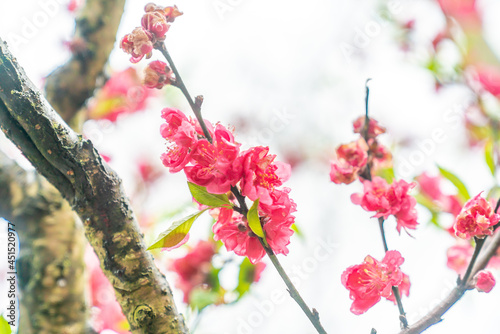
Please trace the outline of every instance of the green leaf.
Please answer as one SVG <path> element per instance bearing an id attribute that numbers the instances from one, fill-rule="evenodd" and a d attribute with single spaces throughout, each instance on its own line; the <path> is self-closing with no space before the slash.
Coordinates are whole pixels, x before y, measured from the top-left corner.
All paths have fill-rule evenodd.
<path id="1" fill-rule="evenodd" d="M 191 291 L 189 297 L 189 303 L 192 309 L 202 310 L 204 308 L 210 305 L 215 304 L 221 301 L 221 296 L 216 292 L 211 289 L 207 289 L 202 287 L 203 286 L 198 286 Z"/>
<path id="2" fill-rule="evenodd" d="M 495 176 L 496 170 L 496 168 L 494 158 L 494 148 L 493 141 L 494 140 L 490 139 L 486 142 L 484 150 L 484 155 L 486 163 L 489 168 L 492 175 Z"/>
<path id="3" fill-rule="evenodd" d="M 258 213 L 258 209 L 259 199 L 257 199 L 253 204 L 249 211 L 248 210 L 247 216 L 248 224 L 253 233 L 265 240 L 265 236 L 262 227 Z"/>
<path id="4" fill-rule="evenodd" d="M 160 234 L 156 240 L 152 245 L 148 247 L 148 250 L 159 248 L 170 248 L 175 246 L 179 244 L 185 238 L 189 231 L 192 225 L 197 218 L 209 208 L 203 210 L 182 219 L 175 222 L 165 231 Z"/>
<path id="5" fill-rule="evenodd" d="M 237 300 L 241 299 L 250 289 L 252 283 L 253 283 L 255 275 L 255 267 L 246 256 L 240 265 L 240 269 L 238 279 L 238 285 L 235 290 L 238 294 Z"/>
<path id="6" fill-rule="evenodd" d="M 212 194 L 207 191 L 205 187 L 194 184 L 195 183 L 188 182 L 188 186 L 193 197 L 197 201 L 201 204 L 206 205 L 212 207 L 231 207 L 232 205 L 229 200 L 226 194 Z"/>
<path id="7" fill-rule="evenodd" d="M 9 324 L 5 318 L 4 319 L 3 315 L 0 315 L 0 334 L 11 334 L 12 332 L 12 330 Z"/>
<path id="8" fill-rule="evenodd" d="M 395 178 L 395 175 L 394 170 L 391 166 L 391 168 L 385 168 L 377 170 L 375 174 L 380 177 L 381 177 L 386 180 L 388 184 L 391 184 Z"/>
<path id="9" fill-rule="evenodd" d="M 421 193 L 417 193 L 414 197 L 417 201 L 417 203 L 423 206 L 428 209 L 431 213 L 439 212 L 440 210 L 440 208 L 430 199 L 426 196 Z"/>
<path id="10" fill-rule="evenodd" d="M 442 176 L 449 180 L 457 189 L 459 198 L 464 202 L 471 198 L 470 197 L 469 193 L 464 183 L 455 175 L 449 171 L 443 168 L 438 165 L 439 166 L 437 166 Z"/>
<path id="11" fill-rule="evenodd" d="M 305 240 L 305 236 L 302 231 L 301 228 L 300 230 L 296 223 L 295 223 L 291 225 L 291 228 L 296 234 L 300 239 Z"/>

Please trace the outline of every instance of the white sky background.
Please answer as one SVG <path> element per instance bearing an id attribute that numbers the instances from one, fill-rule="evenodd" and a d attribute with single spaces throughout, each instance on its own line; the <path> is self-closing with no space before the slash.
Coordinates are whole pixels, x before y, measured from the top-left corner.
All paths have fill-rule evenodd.
<path id="1" fill-rule="evenodd" d="M 339 1 L 192 0 L 175 2 L 184 15 L 177 19 L 167 34 L 167 46 L 191 93 L 204 95 L 204 118 L 233 125 L 243 113 L 263 126 L 246 137 L 258 138 L 253 144 L 269 145 L 276 154 L 299 150 L 311 160 L 297 168 L 288 184 L 292 189 L 291 195 L 298 204 L 297 221 L 307 238 L 306 243 L 293 237 L 289 257 L 280 256 L 285 268 L 296 266 L 311 268 L 301 281 L 300 291 L 308 304 L 319 311 L 324 326 L 329 333 L 369 333 L 372 326 L 382 333 L 398 332 L 397 308 L 384 300 L 360 317 L 350 313 L 348 291 L 340 284 L 340 275 L 348 266 L 361 263 L 367 253 L 381 260 L 383 251 L 376 221 L 360 208 L 353 205 L 349 198 L 352 193 L 360 191 L 361 185 L 340 186 L 329 183 L 329 160 L 336 145 L 354 140 L 351 122 L 364 112 L 364 81 L 371 77 L 370 113 L 389 129 L 383 139 L 387 145 L 410 139 L 410 146 L 395 150 L 396 172 L 401 174 L 401 164 L 419 149 L 419 144 L 429 139 L 434 129 L 442 129 L 447 136 L 443 143 L 435 144 L 407 180 L 427 168 L 432 170 L 436 162 L 458 174 L 475 194 L 492 186 L 495 181 L 491 179 L 480 152 L 464 152 L 465 141 L 462 128 L 444 118 L 445 111 L 464 100 L 466 90 L 458 86 L 447 88 L 436 96 L 432 76 L 422 68 L 426 50 L 417 50 L 417 56 L 405 57 L 394 42 L 395 30 L 379 18 L 376 0 Z M 392 219 L 386 224 L 389 248 L 399 250 L 406 259 L 403 269 L 412 281 L 409 299 L 402 299 L 410 320 L 419 318 L 450 290 L 457 276 L 446 267 L 446 249 L 455 242 L 426 224 L 428 214 L 420 212 L 420 228 L 411 236 L 396 234 Z M 125 179 L 126 187 L 131 174 L 130 157 L 148 156 L 158 160 L 164 146 L 158 131 L 160 122 L 159 110 L 167 104 L 159 102 L 149 110 L 129 117 L 96 139 L 96 146 L 104 152 L 113 152 L 113 166 Z M 35 83 L 41 85 L 41 78 L 70 56 L 60 44 L 71 36 L 73 22 L 62 4 L 52 7 L 51 19 L 16 49 L 15 56 Z M 500 301 L 500 290 L 497 286 L 489 295 L 470 292 L 447 313 L 443 322 L 425 333 L 498 333 L 496 320 Z M 206 310 L 196 334 L 236 333 L 242 321 L 247 321 L 250 314 L 261 314 L 257 305 L 268 298 L 273 290 L 284 291 L 284 286 L 269 263 L 261 282 L 250 296 L 234 307 L 225 306 Z M 289 297 L 265 317 L 253 316 L 259 324 L 252 333 L 313 333 L 313 329 L 296 304 Z M 0 38 L 23 33 L 23 27 L 43 10 L 43 3 L 58 3 L 50 0 L 4 1 L 0 2 Z M 434 1 L 392 1 L 401 8 L 396 16 L 401 20 L 417 18 L 417 40 L 424 41 L 432 38 L 444 21 Z M 168 176 L 157 189 L 158 195 L 151 207 L 178 205 L 190 201 L 183 175 Z M 369 43 L 348 59 L 341 52 L 342 43 L 354 45 L 356 32 L 377 21 L 382 24 L 380 32 L 369 39 Z M 491 44 L 499 51 L 498 28 L 499 2 L 482 0 Z M 129 1 L 118 35 L 122 36 L 139 24 L 145 1 Z M 335 251 L 313 268 L 312 257 L 320 239 L 336 242 Z M 275 132 L 264 132 L 278 112 L 292 115 L 286 127 Z M 129 67 L 128 56 L 116 49 L 110 58 L 113 70 Z M 180 95 L 170 88 L 169 94 L 187 114 L 189 109 Z M 231 10 L 220 14 L 214 8 L 217 3 L 229 4 Z M 245 146 L 245 136 L 239 136 L 236 128 L 237 139 Z"/>

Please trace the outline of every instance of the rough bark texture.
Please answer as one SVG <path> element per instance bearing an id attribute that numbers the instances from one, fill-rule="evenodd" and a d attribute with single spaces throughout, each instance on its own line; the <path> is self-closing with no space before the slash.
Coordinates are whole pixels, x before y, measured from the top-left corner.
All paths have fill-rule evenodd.
<path id="1" fill-rule="evenodd" d="M 76 20 L 74 43 L 79 43 L 69 62 L 55 70 L 47 79 L 45 89 L 47 97 L 54 109 L 58 111 L 66 122 L 70 121 L 80 109 L 88 98 L 92 96 L 98 79 L 102 74 L 110 53 L 113 48 L 119 23 L 124 9 L 125 0 L 87 0 L 85 6 L 80 12 Z"/>
<path id="2" fill-rule="evenodd" d="M 21 168 L 0 152 L 0 215 L 15 224 L 22 247 L 16 264 L 21 295 L 21 308 L 24 312 L 20 324 L 19 333 L 38 333 L 42 334 L 59 333 L 94 333 L 87 322 L 87 308 L 84 296 L 84 288 L 85 284 L 83 259 L 84 241 L 82 230 L 76 216 L 59 192 L 42 177 L 33 172 L 28 172 Z"/>
<path id="3" fill-rule="evenodd" d="M 26 334 L 39 333 L 94 333 L 88 322 L 89 314 L 86 302 L 83 255 L 85 246 L 83 230 L 80 221 L 72 209 L 55 188 L 41 176 L 35 172 L 27 173 L 2 155 L 0 159 L 0 215 L 15 223 L 21 242 L 20 256 L 17 263 L 20 286 L 20 333 Z M 125 0 L 102 1 L 98 0 L 87 0 L 76 20 L 75 40 L 79 43 L 81 49 L 76 49 L 71 59 L 51 74 L 46 81 L 46 90 L 50 103 L 55 106 L 57 111 L 62 113 L 67 121 L 73 120 L 75 115 L 93 93 L 97 80 L 104 68 L 115 41 L 116 34 L 123 11 Z"/>
<path id="4" fill-rule="evenodd" d="M 90 142 L 73 132 L 63 121 L 36 89 L 8 50 L 6 44 L 0 40 L 0 124 L 4 132 L 21 150 L 42 175 L 58 189 L 81 218 L 86 235 L 99 258 L 103 271 L 115 289 L 115 293 L 133 333 L 188 333 L 181 314 L 179 315 L 174 304 L 171 290 L 164 276 L 159 272 L 146 248 L 136 220 L 121 186 L 121 181 L 101 158 Z"/>

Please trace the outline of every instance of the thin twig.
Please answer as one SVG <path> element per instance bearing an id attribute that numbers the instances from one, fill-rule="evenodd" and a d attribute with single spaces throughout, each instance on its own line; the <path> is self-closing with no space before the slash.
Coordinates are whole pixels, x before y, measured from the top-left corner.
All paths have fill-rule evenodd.
<path id="1" fill-rule="evenodd" d="M 393 286 L 392 289 L 398 308 L 400 314 L 399 319 L 403 328 L 408 328 L 408 323 L 402 302 L 401 297 L 398 286 Z M 362 133 L 364 139 L 368 144 L 369 120 L 369 94 L 370 90 L 368 84 L 371 79 L 367 79 L 365 85 L 366 92 L 365 101 L 365 121 Z M 383 216 L 378 218 L 380 232 L 382 239 L 384 250 L 387 253 L 389 249 L 386 239 L 384 228 L 384 220 Z M 370 164 L 368 163 L 364 172 L 362 176 L 371 182 L 372 178 Z M 369 156 L 371 154 L 370 148 L 367 152 Z"/>
<path id="2" fill-rule="evenodd" d="M 313 325 L 319 334 L 326 334 L 325 330 L 321 325 L 318 312 L 314 309 L 311 310 L 307 305 L 296 288 L 295 287 L 274 253 L 272 249 L 266 246 L 263 239 L 258 238 L 265 250 L 268 256 L 281 277 L 285 283 L 288 289 L 289 294 L 297 303 Z"/>
<path id="3" fill-rule="evenodd" d="M 307 305 L 293 284 L 276 256 L 271 248 L 267 246 L 265 240 L 259 237 L 257 237 L 263 248 L 286 285 L 291 296 L 301 308 L 318 332 L 320 334 L 327 334 L 320 322 L 318 312 L 314 309 L 311 310 Z M 180 75 L 175 65 L 164 44 L 162 43 L 159 45 L 155 46 L 164 56 L 167 60 L 171 69 L 174 72 L 176 79 L 175 85 L 180 89 L 185 97 L 188 101 L 208 141 L 212 143 L 212 139 L 208 130 L 203 120 L 201 113 L 201 107 L 202 97 L 197 97 L 194 103 L 185 85 L 182 80 Z M 246 216 L 248 212 L 248 208 L 245 201 L 245 198 L 236 186 L 231 186 L 231 191 L 234 195 L 240 206 L 236 210 L 241 214 Z"/>
<path id="4" fill-rule="evenodd" d="M 161 52 L 168 62 L 170 67 L 175 75 L 175 85 L 180 89 L 187 100 L 197 119 L 202 129 L 205 136 L 209 142 L 212 142 L 212 138 L 201 115 L 201 103 L 203 100 L 202 96 L 196 98 L 196 101 L 194 101 L 188 91 L 186 86 L 183 81 L 169 53 L 166 48 L 165 44 L 162 42 L 155 45 L 156 48 Z"/>
<path id="5" fill-rule="evenodd" d="M 403 330 L 398 334 L 417 334 L 442 321 L 442 317 L 463 295 L 471 286 L 471 282 L 477 273 L 485 268 L 490 260 L 497 252 L 500 246 L 500 233 L 498 233 L 492 237 L 490 242 L 485 251 L 483 251 L 481 256 L 477 255 L 474 259 L 475 264 L 469 264 L 467 271 L 470 271 L 469 274 L 464 275 L 464 279 L 458 281 L 457 285 L 444 300 L 417 322 L 408 328 Z M 500 197 L 495 208 L 495 213 L 497 213 L 500 206 Z M 474 253 L 479 253 L 478 246 L 478 242 L 476 239 L 476 247 Z M 482 239 L 480 249 L 483 245 L 486 238 Z M 474 261 L 471 258 L 471 263 Z"/>

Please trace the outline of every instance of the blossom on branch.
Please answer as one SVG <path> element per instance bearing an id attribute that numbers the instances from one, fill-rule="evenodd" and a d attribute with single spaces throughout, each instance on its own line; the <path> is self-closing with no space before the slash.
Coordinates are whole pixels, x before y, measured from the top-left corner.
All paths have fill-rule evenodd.
<path id="1" fill-rule="evenodd" d="M 473 237 L 484 238 L 485 236 L 493 234 L 493 226 L 497 224 L 500 220 L 500 215 L 495 213 L 491 205 L 486 199 L 482 198 L 481 193 L 466 202 L 460 213 L 456 218 L 454 228 L 456 236 L 465 239 L 469 239 Z"/>
<path id="2" fill-rule="evenodd" d="M 410 286 L 409 277 L 400 270 L 400 266 L 404 263 L 404 259 L 398 251 L 388 251 L 381 262 L 368 255 L 362 264 L 349 267 L 343 273 L 341 277 L 342 283 L 350 292 L 350 297 L 353 301 L 351 308 L 351 312 L 357 315 L 363 314 L 370 308 L 380 301 L 382 297 L 395 302 L 395 298 L 391 287 L 398 287 L 401 294 L 409 295 L 409 290 Z"/>
<path id="3" fill-rule="evenodd" d="M 367 138 L 376 138 L 377 136 L 386 132 L 385 128 L 379 125 L 378 121 L 370 117 L 369 121 L 367 134 Z M 353 123 L 353 129 L 354 133 L 358 133 L 363 135 L 363 133 L 365 126 L 365 116 L 360 116 L 360 117 L 356 119 Z"/>
<path id="4" fill-rule="evenodd" d="M 275 254 L 288 254 L 287 246 L 293 233 L 291 227 L 295 219 L 292 213 L 296 211 L 296 205 L 289 196 L 290 188 L 279 188 L 290 176 L 291 170 L 288 164 L 275 161 L 276 156 L 268 153 L 270 148 L 259 146 L 240 152 L 240 144 L 236 142 L 231 131 L 219 123 L 214 127 L 207 120 L 205 123 L 212 139 L 212 143 L 207 139 L 197 121 L 190 118 L 177 109 L 165 108 L 162 112 L 162 117 L 167 122 L 160 127 L 161 134 L 169 143 L 167 150 L 161 157 L 163 163 L 173 174 L 183 169 L 189 182 L 204 187 L 209 194 L 225 194 L 234 190 L 234 186 L 244 196 L 255 202 L 259 200 L 257 207 L 261 225 L 268 245 Z M 213 227 L 214 239 L 222 241 L 228 250 L 242 256 L 247 256 L 252 263 L 256 263 L 267 253 L 258 237 L 248 225 L 247 217 L 242 214 L 241 207 L 238 211 L 228 207 L 220 207 L 209 210 L 216 220 Z M 228 196 L 235 206 L 241 205 L 234 196 Z"/>
<path id="5" fill-rule="evenodd" d="M 363 138 L 360 138 L 356 141 L 348 144 L 340 145 L 336 150 L 336 159 L 331 164 L 330 178 L 332 182 L 339 184 L 343 183 L 348 185 L 358 178 L 358 173 L 362 171 L 368 160 L 368 146 Z"/>
<path id="6" fill-rule="evenodd" d="M 175 77 L 172 71 L 168 65 L 164 62 L 157 60 L 158 61 L 153 61 L 148 64 L 144 71 L 145 75 L 144 81 L 144 85 L 149 88 L 155 88 L 160 89 L 166 85 L 168 85 L 175 81 Z"/>
<path id="7" fill-rule="evenodd" d="M 418 224 L 417 219 L 416 204 L 416 200 L 407 192 L 414 187 L 416 183 L 408 183 L 403 180 L 397 181 L 390 185 L 383 179 L 379 177 L 374 177 L 372 181 L 367 180 L 363 181 L 364 189 L 363 193 L 359 194 L 352 194 L 351 199 L 354 204 L 360 205 L 367 211 L 374 211 L 377 213 L 372 217 L 387 219 L 390 215 L 394 215 L 397 221 L 397 229 L 400 233 L 401 228 L 408 229 L 415 229 Z"/>
<path id="8" fill-rule="evenodd" d="M 150 3 L 145 6 L 145 13 L 141 20 L 141 26 L 134 29 L 131 33 L 124 36 L 121 41 L 120 46 L 123 51 L 132 56 L 130 60 L 132 63 L 136 63 L 143 59 L 145 55 L 148 60 L 152 55 L 152 50 L 157 42 L 161 42 L 165 39 L 165 35 L 170 26 L 169 23 L 174 22 L 175 18 L 183 14 L 175 6 L 171 7 L 163 7 Z"/>
<path id="9" fill-rule="evenodd" d="M 496 283 L 496 281 L 494 277 L 490 271 L 484 270 L 480 270 L 475 276 L 473 280 L 476 289 L 480 292 L 484 292 L 488 293 L 492 290 Z"/>

